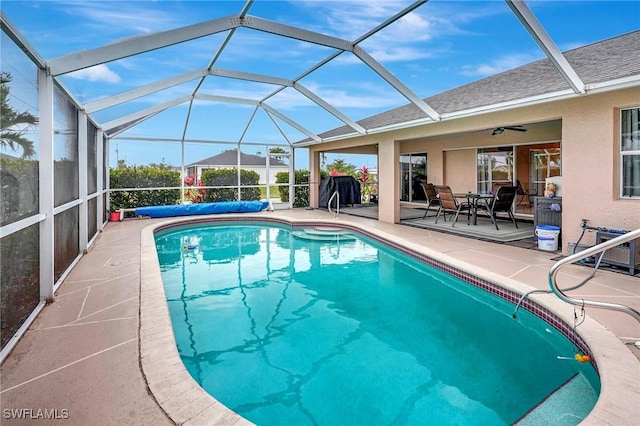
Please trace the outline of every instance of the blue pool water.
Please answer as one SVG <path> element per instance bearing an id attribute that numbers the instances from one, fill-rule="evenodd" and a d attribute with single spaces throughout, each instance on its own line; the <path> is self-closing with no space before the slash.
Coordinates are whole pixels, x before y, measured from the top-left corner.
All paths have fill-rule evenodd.
<path id="1" fill-rule="evenodd" d="M 327 241 L 297 237 L 293 228 L 266 224 L 222 225 L 211 224 L 176 228 L 156 234 L 156 243 L 169 308 L 180 356 L 193 378 L 216 399 L 258 425 L 314 425 L 435 424 L 494 425 L 514 423 L 578 373 L 587 385 L 578 398 L 573 394 L 570 406 L 560 403 L 562 413 L 552 413 L 556 424 L 577 424 L 594 406 L 600 386 L 592 365 L 559 358 L 573 356 L 575 347 L 554 329 L 525 310 L 519 311 L 517 322 L 512 317 L 514 305 L 410 257 L 365 238 L 342 235 Z"/>

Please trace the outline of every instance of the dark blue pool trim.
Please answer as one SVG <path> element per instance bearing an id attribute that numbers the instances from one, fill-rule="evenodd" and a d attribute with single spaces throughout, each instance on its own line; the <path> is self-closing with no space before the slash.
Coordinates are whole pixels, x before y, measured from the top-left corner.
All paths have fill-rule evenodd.
<path id="1" fill-rule="evenodd" d="M 292 228 L 327 227 L 349 230 L 358 233 L 420 261 L 458 278 L 474 286 L 484 290 L 511 303 L 515 306 L 522 295 L 512 291 L 441 262 L 433 258 L 413 251 L 397 243 L 378 236 L 358 227 L 349 225 L 323 221 L 306 221 L 302 223 L 294 223 L 284 219 L 274 218 L 238 217 L 209 218 L 195 218 L 191 220 L 171 223 L 156 228 L 154 233 L 193 224 L 221 223 L 274 223 L 287 226 Z M 546 308 L 535 303 L 527 297 L 521 304 L 520 308 L 528 311 L 544 321 L 555 329 L 571 342 L 584 354 L 590 356 L 593 367 L 598 373 L 598 368 L 591 351 L 586 343 L 570 324 L 568 324 Z"/>

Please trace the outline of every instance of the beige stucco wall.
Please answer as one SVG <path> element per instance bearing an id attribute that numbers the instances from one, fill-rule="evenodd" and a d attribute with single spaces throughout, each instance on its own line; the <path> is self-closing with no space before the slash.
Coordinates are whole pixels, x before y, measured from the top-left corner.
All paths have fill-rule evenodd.
<path id="1" fill-rule="evenodd" d="M 619 153 L 619 108 L 625 107 L 640 106 L 640 88 L 629 92 L 629 97 L 619 93 L 608 96 L 590 97 L 577 101 L 568 102 L 566 110 L 563 115 L 563 139 L 562 148 L 563 170 L 563 220 L 565 241 L 575 241 L 579 233 L 579 224 L 582 218 L 589 219 L 590 225 L 629 230 L 640 228 L 640 200 L 624 199 L 619 198 L 619 177 L 618 173 Z M 589 232 L 585 238 L 587 243 L 593 243 L 596 235 Z"/>
<path id="2" fill-rule="evenodd" d="M 581 232 L 580 223 L 584 217 L 594 226 L 628 230 L 640 228 L 640 199 L 620 199 L 618 184 L 618 134 L 619 108 L 640 106 L 640 87 L 635 87 L 563 100 L 424 125 L 309 147 L 311 157 L 322 151 L 333 152 L 349 147 L 349 152 L 358 152 L 358 146 L 369 151 L 377 145 L 379 160 L 380 209 L 379 220 L 394 223 L 399 222 L 398 172 L 398 157 L 401 153 L 428 152 L 428 181 L 468 190 L 475 190 L 475 147 L 561 141 L 563 178 L 562 187 L 563 204 L 562 231 L 563 251 L 566 252 L 567 243 L 576 241 Z M 506 132 L 492 137 L 490 128 L 517 124 L 526 125 L 528 132 Z M 595 241 L 595 233 L 588 233 L 582 241 L 589 244 Z"/>
<path id="3" fill-rule="evenodd" d="M 476 192 L 476 153 L 475 149 L 455 149 L 443 152 L 443 183 L 451 187 L 454 192 Z M 468 167 L 471 163 L 474 167 Z"/>

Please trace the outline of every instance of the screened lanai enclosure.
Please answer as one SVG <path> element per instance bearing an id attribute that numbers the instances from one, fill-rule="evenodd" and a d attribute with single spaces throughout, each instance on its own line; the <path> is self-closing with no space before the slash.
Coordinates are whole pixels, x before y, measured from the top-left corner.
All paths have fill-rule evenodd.
<path id="1" fill-rule="evenodd" d="M 229 201 L 268 201 L 282 209 L 308 206 L 321 177 L 350 161 L 378 169 L 378 141 L 311 152 L 310 147 L 373 134 L 384 140 L 384 132 L 471 116 L 477 112 L 443 113 L 424 100 L 428 97 L 534 60 L 549 59 L 558 78 L 568 86 L 561 96 L 584 94 L 584 84 L 559 50 L 557 39 L 566 47 L 576 42 L 589 43 L 638 29 L 630 13 L 623 11 L 614 33 L 604 29 L 593 34 L 599 18 L 597 12 L 583 17 L 570 33 L 564 23 L 577 20 L 572 7 L 555 7 L 561 2 L 532 2 L 533 9 L 521 1 L 492 2 L 407 1 L 359 2 L 281 2 L 252 0 L 199 2 L 3 2 L 1 18 L 1 68 L 2 136 L 0 148 L 1 218 L 1 360 L 8 353 L 108 221 L 110 210 L 148 206 Z M 516 107 L 520 93 L 500 93 L 486 110 Z M 411 106 L 412 115 L 389 114 L 383 123 L 375 117 L 405 105 Z M 392 159 L 400 165 L 405 157 L 423 155 L 421 150 Z"/>

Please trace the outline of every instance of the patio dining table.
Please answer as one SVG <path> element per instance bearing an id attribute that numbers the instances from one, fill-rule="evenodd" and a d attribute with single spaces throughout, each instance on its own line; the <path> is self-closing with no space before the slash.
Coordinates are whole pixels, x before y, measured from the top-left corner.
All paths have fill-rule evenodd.
<path id="1" fill-rule="evenodd" d="M 482 193 L 475 193 L 470 192 L 466 193 L 454 193 L 453 196 L 458 199 L 466 199 L 466 201 L 470 206 L 472 221 L 473 225 L 477 225 L 477 212 L 479 204 L 481 200 L 490 200 L 494 198 L 494 194 Z"/>

